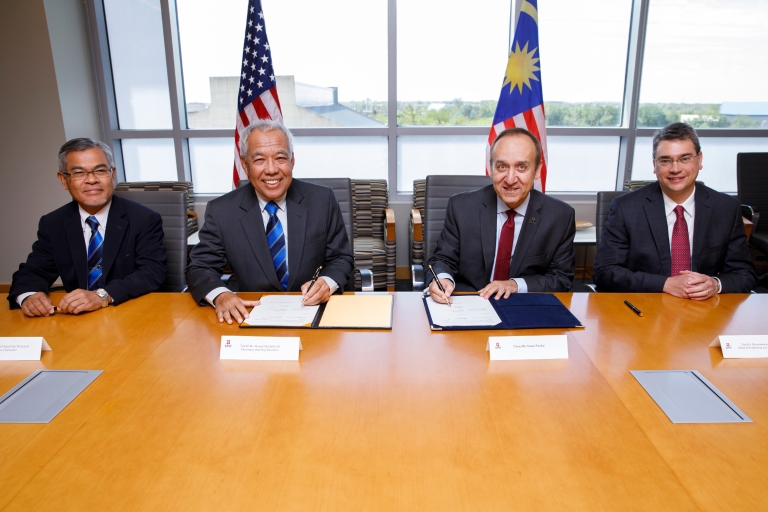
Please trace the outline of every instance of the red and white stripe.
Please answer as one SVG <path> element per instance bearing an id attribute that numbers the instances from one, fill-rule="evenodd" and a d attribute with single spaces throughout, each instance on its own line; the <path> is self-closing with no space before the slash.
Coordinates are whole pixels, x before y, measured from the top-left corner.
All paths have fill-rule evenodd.
<path id="1" fill-rule="evenodd" d="M 248 179 L 240 160 L 240 139 L 243 132 L 250 124 L 259 119 L 270 119 L 283 124 L 282 113 L 276 86 L 264 92 L 239 112 L 236 120 L 234 166 L 233 173 L 233 189 L 236 188 L 240 180 Z"/>
<path id="2" fill-rule="evenodd" d="M 546 130 L 545 115 L 543 105 L 539 105 L 531 109 L 511 118 L 505 120 L 492 126 L 489 135 L 488 142 L 486 148 L 486 174 L 491 176 L 490 157 L 490 148 L 499 133 L 506 129 L 516 127 L 525 128 L 540 140 L 542 148 L 542 167 L 539 179 L 535 181 L 534 187 L 541 192 L 545 192 L 545 187 L 547 171 L 547 155 Z"/>

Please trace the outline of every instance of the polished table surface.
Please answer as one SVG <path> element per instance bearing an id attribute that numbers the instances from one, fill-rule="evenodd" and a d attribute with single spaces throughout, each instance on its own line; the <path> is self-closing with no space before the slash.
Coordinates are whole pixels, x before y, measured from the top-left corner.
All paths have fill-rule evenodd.
<path id="1" fill-rule="evenodd" d="M 101 369 L 105 372 L 48 425 L 0 425 L 0 509 L 5 510 L 598 510 L 768 510 L 768 360 L 723 360 L 719 350 L 707 346 L 719 334 L 768 333 L 768 296 L 724 295 L 699 303 L 663 295 L 557 294 L 584 324 L 585 329 L 512 331 L 507 334 L 568 334 L 569 359 L 556 361 L 489 361 L 485 346 L 488 336 L 506 334 L 502 331 L 430 332 L 418 293 L 396 293 L 393 331 L 360 331 L 285 329 L 243 330 L 217 322 L 211 308 L 198 308 L 188 294 L 154 294 L 88 315 L 29 319 L 3 305 L 0 311 L 0 336 L 44 336 L 54 349 L 35 362 L 0 362 L 0 394 L 37 369 Z M 755 421 L 749 424 L 673 425 L 629 373 L 633 369 L 696 369 Z M 224 335 L 300 335 L 304 349 L 298 362 L 219 361 L 220 337 Z M 626 297 L 645 313 L 641 319 L 622 304 Z"/>

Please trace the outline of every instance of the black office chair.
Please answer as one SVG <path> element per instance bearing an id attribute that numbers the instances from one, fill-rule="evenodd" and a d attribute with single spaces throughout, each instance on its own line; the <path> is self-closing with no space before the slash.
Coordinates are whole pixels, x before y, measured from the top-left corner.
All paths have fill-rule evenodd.
<path id="1" fill-rule="evenodd" d="M 616 198 L 628 192 L 626 191 L 602 191 L 597 193 L 596 216 L 596 220 L 595 224 L 596 228 L 596 248 L 599 248 L 601 238 L 605 223 L 610 212 L 610 203 Z"/>
<path id="2" fill-rule="evenodd" d="M 737 188 L 738 198 L 742 206 L 742 215 L 754 223 L 748 243 L 764 255 L 768 255 L 768 153 L 737 153 Z M 760 220 L 761 214 L 766 218 Z"/>
<path id="3" fill-rule="evenodd" d="M 186 289 L 185 271 L 187 260 L 187 242 L 188 230 L 187 197 L 185 191 L 132 189 L 130 190 L 116 190 L 115 194 L 121 197 L 141 204 L 159 213 L 162 217 L 164 236 L 164 245 L 167 255 L 167 269 L 166 278 L 160 290 L 166 292 L 180 292 Z"/>
<path id="4" fill-rule="evenodd" d="M 447 206 L 449 198 L 458 193 L 480 189 L 492 183 L 491 177 L 482 175 L 431 175 L 426 177 L 424 204 L 424 214 L 419 226 L 418 217 L 422 217 L 417 209 L 413 211 L 411 222 L 413 224 L 412 233 L 421 234 L 421 240 L 416 240 L 423 242 L 423 265 L 411 264 L 411 270 L 412 287 L 414 291 L 423 290 L 425 283 L 424 266 L 431 256 L 435 249 L 437 240 L 444 227 Z"/>

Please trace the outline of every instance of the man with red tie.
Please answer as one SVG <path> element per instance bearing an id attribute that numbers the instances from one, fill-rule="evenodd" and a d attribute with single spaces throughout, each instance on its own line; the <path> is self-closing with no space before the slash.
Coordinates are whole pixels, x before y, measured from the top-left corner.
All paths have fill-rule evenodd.
<path id="1" fill-rule="evenodd" d="M 537 138 L 523 128 L 511 128 L 500 133 L 492 145 L 490 154 L 493 184 L 481 189 L 452 196 L 447 206 L 445 224 L 433 255 L 429 260 L 445 292 L 427 275 L 430 293 L 435 301 L 446 302 L 453 291 L 479 291 L 484 298 L 507 298 L 513 293 L 569 291 L 573 282 L 575 259 L 573 245 L 575 230 L 575 209 L 561 201 L 547 196 L 532 188 L 542 168 L 541 146 Z"/>
<path id="2" fill-rule="evenodd" d="M 739 203 L 735 198 L 711 189 L 695 181 L 702 167 L 703 156 L 695 129 L 684 123 L 672 123 L 659 130 L 653 138 L 653 163 L 657 181 L 631 193 L 620 196 L 613 201 L 596 255 L 593 279 L 599 291 L 665 292 L 677 297 L 705 300 L 719 293 L 748 293 L 756 282 L 756 274 L 748 249 Z"/>

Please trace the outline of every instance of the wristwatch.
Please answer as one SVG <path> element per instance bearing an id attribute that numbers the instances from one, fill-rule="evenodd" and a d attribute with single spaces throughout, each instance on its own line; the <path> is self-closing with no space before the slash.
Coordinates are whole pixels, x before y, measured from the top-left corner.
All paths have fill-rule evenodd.
<path id="1" fill-rule="evenodd" d="M 94 292 L 101 298 L 102 302 L 102 308 L 108 307 L 109 303 L 109 296 L 108 292 L 104 289 L 98 289 Z"/>

